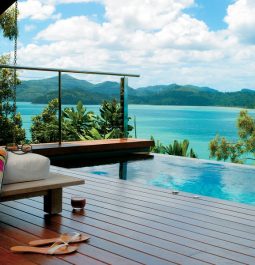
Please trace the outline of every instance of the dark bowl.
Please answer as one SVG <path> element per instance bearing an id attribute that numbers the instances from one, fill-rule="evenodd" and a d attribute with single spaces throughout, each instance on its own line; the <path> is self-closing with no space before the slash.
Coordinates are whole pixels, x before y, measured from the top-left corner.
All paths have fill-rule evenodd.
<path id="1" fill-rule="evenodd" d="M 85 207 L 86 203 L 86 199 L 83 197 L 72 197 L 71 200 L 71 204 L 73 208 L 79 208 L 81 209 Z"/>

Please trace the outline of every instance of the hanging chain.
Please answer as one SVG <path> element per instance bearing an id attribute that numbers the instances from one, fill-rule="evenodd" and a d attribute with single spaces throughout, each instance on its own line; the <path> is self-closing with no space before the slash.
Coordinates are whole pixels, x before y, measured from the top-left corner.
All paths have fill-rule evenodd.
<path id="1" fill-rule="evenodd" d="M 15 9 L 14 13 L 15 17 L 15 21 L 16 33 L 14 37 L 14 54 L 13 65 L 16 66 L 17 64 L 17 47 L 18 29 L 18 0 L 16 0 L 15 5 Z M 17 106 L 16 105 L 16 96 L 17 78 L 17 71 L 18 70 L 14 69 L 13 75 L 13 83 L 14 81 L 13 88 L 13 104 L 14 114 L 14 118 L 15 120 Z M 13 142 L 16 143 L 16 130 L 14 130 L 13 138 Z"/>
<path id="2" fill-rule="evenodd" d="M 18 29 L 17 31 L 18 23 L 17 24 L 18 16 L 18 1 L 16 1 L 15 4 L 15 21 L 16 33 L 14 39 L 14 58 L 13 65 L 16 66 L 17 64 L 17 45 Z M 16 69 L 14 69 L 14 106 L 16 109 L 16 92 L 17 76 Z"/>

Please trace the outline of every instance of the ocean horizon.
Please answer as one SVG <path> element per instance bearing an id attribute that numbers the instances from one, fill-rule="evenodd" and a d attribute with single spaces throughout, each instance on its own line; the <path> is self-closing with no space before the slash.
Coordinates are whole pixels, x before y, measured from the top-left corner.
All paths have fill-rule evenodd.
<path id="1" fill-rule="evenodd" d="M 149 139 L 152 135 L 155 140 L 159 140 L 164 144 L 169 144 L 176 140 L 181 141 L 188 138 L 191 147 L 195 151 L 199 158 L 204 159 L 209 159 L 209 149 L 208 147 L 210 140 L 214 138 L 216 134 L 227 137 L 230 140 L 237 140 L 237 135 L 236 120 L 241 108 L 224 107 L 186 106 L 137 105 L 130 104 L 129 107 L 129 116 L 132 118 L 129 124 L 134 125 L 134 117 L 136 117 L 137 133 L 137 138 Z M 30 129 L 32 117 L 41 113 L 46 104 L 33 104 L 30 102 L 17 102 L 17 111 L 21 113 L 23 122 L 23 126 L 26 130 L 26 135 L 27 139 L 31 139 Z M 99 115 L 99 105 L 86 105 L 87 110 L 92 111 Z M 255 114 L 255 110 L 249 110 L 249 114 Z M 63 105 L 63 108 L 70 106 L 76 107 L 74 105 Z M 131 135 L 134 136 L 134 130 Z"/>

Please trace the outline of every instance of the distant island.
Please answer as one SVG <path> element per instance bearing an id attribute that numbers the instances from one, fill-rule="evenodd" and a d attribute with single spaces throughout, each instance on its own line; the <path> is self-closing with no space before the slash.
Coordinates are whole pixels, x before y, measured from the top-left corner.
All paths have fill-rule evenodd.
<path id="1" fill-rule="evenodd" d="M 201 87 L 190 85 L 184 85 L 170 84 L 168 85 L 163 85 L 151 86 L 134 89 L 130 87 L 128 88 L 129 98 L 129 104 L 169 105 L 196 106 L 213 106 L 236 107 L 255 108 L 255 91 L 246 88 L 236 92 L 223 92 L 207 87 Z M 97 104 L 101 104 L 103 100 L 109 100 L 115 98 L 119 98 L 119 83 L 115 82 L 106 82 L 95 84 L 93 84 L 85 80 L 80 80 L 68 75 L 62 75 L 62 100 L 63 104 L 76 104 L 80 99 L 86 105 Z M 21 102 L 43 103 L 47 103 L 52 99 L 57 97 L 58 93 L 58 78 L 56 77 L 44 79 L 23 81 L 17 88 L 17 100 Z"/>

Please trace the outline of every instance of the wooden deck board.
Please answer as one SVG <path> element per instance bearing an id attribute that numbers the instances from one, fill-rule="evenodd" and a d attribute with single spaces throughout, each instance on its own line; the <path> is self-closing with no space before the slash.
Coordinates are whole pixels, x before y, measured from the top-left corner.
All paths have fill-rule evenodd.
<path id="1" fill-rule="evenodd" d="M 116 197 L 123 205 L 127 204 L 127 206 L 135 202 L 136 207 L 149 208 L 150 213 L 161 216 L 166 218 L 171 214 L 182 216 L 188 215 L 194 213 L 193 218 L 197 220 L 201 215 L 206 215 L 206 217 L 211 216 L 220 220 L 222 220 L 223 213 L 219 213 L 211 209 L 206 209 L 202 208 L 202 209 L 186 205 L 173 203 L 170 198 L 168 203 L 164 202 L 160 204 L 157 203 L 155 198 L 148 198 L 147 202 L 143 198 L 139 197 L 135 200 L 134 197 L 121 194 L 121 192 L 117 193 L 113 192 L 109 189 L 106 191 L 101 188 L 95 187 L 90 188 L 86 187 L 84 189 L 76 188 L 71 188 L 70 191 L 78 192 L 80 195 L 85 192 L 90 196 L 97 201 L 98 199 L 98 195 L 103 195 L 104 200 L 112 204 L 116 203 Z M 225 215 L 226 215 L 231 219 L 230 222 L 235 222 L 236 220 L 239 224 L 241 220 L 245 220 L 252 221 L 254 217 L 248 215 L 244 219 L 245 215 L 243 213 L 239 216 L 235 214 L 233 219 L 232 212 L 228 211 Z M 211 223 L 211 218 L 208 222 Z"/>
<path id="2" fill-rule="evenodd" d="M 221 248 L 216 245 L 215 246 L 211 245 L 209 246 L 195 240 L 190 240 L 186 237 L 183 241 L 183 237 L 168 233 L 160 233 L 158 230 L 148 229 L 145 228 L 141 225 L 138 230 L 137 227 L 134 223 L 126 221 L 124 225 L 122 220 L 116 220 L 116 218 L 105 218 L 102 220 L 93 218 L 89 218 L 90 214 L 86 214 L 86 220 L 83 219 L 83 215 L 70 216 L 70 207 L 66 199 L 66 202 L 62 216 L 73 219 L 77 221 L 82 222 L 88 226 L 95 226 L 99 228 L 120 234 L 124 236 L 128 237 L 162 248 L 169 250 L 176 249 L 184 254 L 188 254 L 193 249 L 193 253 L 206 252 L 207 254 L 205 261 L 215 262 L 217 259 L 217 263 L 223 263 L 227 260 L 221 257 L 227 256 L 228 258 L 233 260 L 233 264 L 235 264 L 235 260 L 241 261 L 243 257 L 243 254 L 241 254 Z M 37 205 L 39 210 L 40 204 Z M 254 258 L 251 259 L 254 261 Z"/>
<path id="3" fill-rule="evenodd" d="M 157 212 L 162 216 L 167 216 L 167 212 L 172 210 L 175 214 L 180 213 L 180 215 L 183 215 L 183 212 L 190 212 L 197 216 L 201 214 L 208 216 L 211 222 L 215 218 L 221 219 L 222 215 L 227 216 L 227 220 L 239 223 L 242 219 L 242 224 L 246 223 L 244 224 L 251 226 L 255 225 L 253 221 L 255 216 L 255 215 L 251 215 L 222 209 L 213 208 L 209 209 L 206 207 L 200 206 L 194 203 L 191 204 L 186 202 L 178 203 L 178 199 L 175 195 L 174 199 L 170 197 L 164 201 L 158 202 L 158 198 L 152 195 L 148 197 L 145 197 L 135 192 L 130 191 L 127 196 L 123 194 L 123 190 L 121 187 L 117 189 L 113 189 L 110 187 L 105 191 L 105 184 L 101 184 L 101 185 L 97 183 L 96 189 L 92 189 L 97 193 L 104 193 L 104 197 L 119 197 L 120 200 L 123 200 L 124 197 L 128 202 L 133 203 L 131 202 L 138 199 L 138 205 L 141 206 L 149 202 L 152 212 Z M 77 187 L 72 190 L 82 191 L 82 187 Z M 88 180 L 88 184 L 91 184 L 90 180 Z M 133 199 L 135 195 L 135 199 Z"/>
<path id="4" fill-rule="evenodd" d="M 102 203 L 98 201 L 98 196 L 90 196 L 88 192 L 86 192 L 86 196 L 88 200 L 92 203 L 88 206 L 92 211 L 96 211 L 98 213 L 106 213 L 111 214 L 114 216 L 118 216 L 125 220 L 127 218 L 134 220 L 140 220 L 141 224 L 144 220 L 148 220 L 147 226 L 150 222 L 154 228 L 154 224 L 159 224 L 161 230 L 168 230 L 168 226 L 174 227 L 177 229 L 185 230 L 189 231 L 190 230 L 196 233 L 201 234 L 209 234 L 214 233 L 213 236 L 214 237 L 221 239 L 229 240 L 231 242 L 236 242 L 234 241 L 241 242 L 249 246 L 253 246 L 254 242 L 251 238 L 251 234 L 246 232 L 231 229 L 231 228 L 219 226 L 220 225 L 212 225 L 211 223 L 201 222 L 199 223 L 195 220 L 190 219 L 188 220 L 183 217 L 179 218 L 175 215 L 169 217 L 167 224 L 158 223 L 158 221 L 152 217 L 153 218 L 147 218 L 147 216 L 141 215 L 136 215 L 135 211 L 127 210 L 122 210 L 117 212 L 112 209 L 112 204 L 108 203 L 108 199 L 104 199 L 104 202 L 108 204 L 102 208 Z M 124 203 L 121 208 L 125 207 Z M 79 193 L 80 196 L 83 193 Z M 143 212 L 146 210 L 143 208 Z M 116 207 L 113 205 L 114 209 Z M 150 211 L 150 209 L 147 210 Z"/>
<path id="5" fill-rule="evenodd" d="M 84 175 L 78 172 L 52 167 L 52 172 L 59 172 L 78 177 L 84 176 L 87 185 L 67 188 L 64 189 L 63 198 L 63 214 L 49 217 L 41 211 L 43 201 L 41 197 L 1 203 L 0 208 L 0 228 L 2 232 L 0 239 L 0 254 L 4 256 L 4 264 L 14 264 L 18 257 L 23 264 L 89 264 L 93 265 L 100 264 L 191 264 L 255 264 L 255 242 L 254 238 L 255 230 L 255 207 L 204 197 L 194 199 L 192 194 L 181 193 L 177 196 L 168 191 L 142 185 L 137 183 L 124 181 L 117 179 L 110 179 L 89 174 Z M 11 253 L 8 248 L 14 244 L 25 244 L 32 239 L 50 237 L 66 231 L 73 231 L 74 227 L 78 231 L 91 235 L 91 239 L 86 243 L 81 244 L 78 252 L 69 256 L 57 257 L 47 257 L 40 255 L 21 255 Z M 87 200 L 86 211 L 74 214 L 70 205 L 70 197 L 75 196 L 85 196 Z"/>
<path id="6" fill-rule="evenodd" d="M 11 254 L 12 254 L 9 249 L 11 246 L 16 245 L 25 245 L 24 240 L 28 239 L 29 234 L 17 229 L 10 227 L 10 229 L 6 229 L 7 225 L 3 226 L 3 224 L 1 224 L 1 236 L 3 240 L 1 240 L 0 245 L 1 247 L 7 249 L 5 250 Z M 36 264 L 55 265 L 66 265 L 71 264 L 68 262 L 63 261 L 65 260 L 58 260 L 60 259 L 53 257 L 55 256 L 47 256 L 32 254 L 28 255 L 25 255 L 26 258 L 31 262 L 35 262 Z M 22 259 L 22 256 L 24 256 L 24 255 L 14 255 Z M 9 231 L 12 231 L 10 230 L 15 231 L 15 235 Z M 20 237 L 19 238 L 19 239 L 16 238 Z"/>
<path id="7" fill-rule="evenodd" d="M 156 204 L 158 207 L 166 205 L 176 208 L 172 205 L 177 205 L 178 209 L 182 207 L 182 204 L 184 207 L 188 207 L 189 211 L 204 210 L 211 211 L 215 217 L 215 213 L 220 213 L 220 217 L 222 214 L 226 215 L 235 216 L 239 218 L 243 218 L 249 220 L 254 220 L 253 218 L 255 215 L 255 207 L 247 205 L 251 208 L 249 209 L 240 209 L 236 203 L 231 202 L 226 209 L 222 205 L 219 207 L 217 198 L 214 203 L 207 204 L 203 204 L 203 199 L 208 197 L 203 197 L 200 199 L 195 199 L 192 197 L 188 198 L 188 200 L 183 200 L 183 197 L 185 198 L 186 194 L 183 196 L 182 191 L 180 195 L 173 195 L 169 190 L 162 195 L 165 190 L 161 190 L 157 189 L 158 194 L 154 194 L 147 190 L 147 187 L 142 189 L 137 190 L 135 186 L 135 189 L 132 182 L 131 186 L 129 181 L 128 186 L 129 190 L 128 194 L 129 198 L 133 198 L 133 196 L 138 196 L 139 201 L 146 201 L 150 200 L 150 202 Z M 127 186 L 123 184 L 123 181 L 118 182 L 114 182 L 114 185 L 112 185 L 112 179 L 106 178 L 99 178 L 93 175 L 86 173 L 86 180 L 91 181 L 96 184 L 95 189 L 99 190 L 107 186 L 109 191 L 104 191 L 111 194 L 116 193 L 122 188 Z M 66 173 L 74 176 L 78 176 L 83 173 L 78 173 L 73 171 L 69 171 Z M 220 200 L 221 203 L 225 203 L 227 201 Z"/>
<path id="8" fill-rule="evenodd" d="M 232 211 L 238 211 L 243 212 L 248 214 L 249 212 L 255 214 L 255 207 L 250 205 L 224 200 L 222 200 L 205 196 L 200 196 L 200 200 L 195 200 L 195 205 L 202 205 L 211 206 L 215 208 L 219 208 L 228 209 Z M 140 191 L 145 194 L 152 195 L 152 194 L 159 195 L 161 199 L 165 198 L 169 199 L 169 195 L 173 197 L 170 190 L 146 185 L 146 188 L 144 185 L 137 182 L 128 182 L 128 187 L 133 190 Z M 103 183 L 107 184 L 114 183 L 113 187 L 117 183 L 123 183 L 119 179 L 111 178 L 99 178 L 92 174 L 86 172 L 86 179 L 91 179 L 92 178 L 95 182 L 99 183 Z M 180 192 L 182 196 L 178 196 L 178 201 L 194 202 L 194 194 L 184 192 Z M 78 169 L 74 169 L 69 173 L 73 176 L 83 174 L 85 173 Z M 53 165 L 52 169 L 54 170 L 66 172 L 66 169 L 62 168 L 54 167 Z"/>
<path id="9" fill-rule="evenodd" d="M 130 138 L 124 138 L 120 139 L 114 139 L 94 140 L 80 141 L 64 142 L 60 145 L 57 143 L 53 143 L 33 144 L 33 152 L 50 157 L 50 158 L 60 156 L 63 158 L 63 156 L 78 154 L 89 155 L 95 154 L 96 157 L 101 157 L 105 155 L 103 154 L 109 152 L 113 155 L 114 152 L 118 153 L 126 154 L 134 152 L 149 152 L 150 147 L 154 145 L 154 141 L 150 140 Z"/>
<path id="10" fill-rule="evenodd" d="M 35 218 L 22 219 L 16 217 L 18 216 L 8 215 L 4 213 L 2 211 L 0 214 L 1 218 L 1 222 L 8 224 L 18 229 L 37 236 L 39 238 L 46 238 L 55 237 L 62 233 L 68 230 L 64 229 L 60 230 L 60 227 L 53 224 L 51 229 L 47 228 L 48 224 L 44 226 L 45 219 L 39 220 L 42 222 L 35 222 Z M 103 255 L 98 255 L 97 249 L 101 250 L 100 249 L 86 244 L 85 248 L 82 245 L 78 252 L 89 257 L 93 258 L 93 254 L 96 256 L 96 260 L 104 259 L 104 261 L 109 261 L 105 263 L 112 264 L 138 264 L 136 263 L 132 263 L 129 259 L 127 263 L 123 263 L 127 261 L 114 254 L 110 256 L 106 251 L 106 255 L 103 251 Z M 82 256 L 78 264 L 82 264 L 87 259 Z M 70 255 L 63 257 L 66 259 L 70 259 Z M 18 254 L 12 254 L 15 256 Z"/>
<path id="11" fill-rule="evenodd" d="M 62 217 L 60 221 L 59 216 L 51 216 L 50 228 L 55 230 L 59 232 L 69 231 L 73 231 L 73 226 L 78 231 L 92 235 L 93 235 L 90 240 L 90 244 L 97 245 L 109 251 L 115 251 L 118 255 L 123 255 L 127 258 L 132 259 L 139 262 L 143 262 L 146 264 L 172 264 L 171 259 L 175 261 L 175 264 L 204 264 L 198 260 L 187 257 L 166 251 L 163 249 L 159 249 L 148 244 L 142 243 L 134 239 L 127 238 L 116 233 L 112 233 L 102 229 L 95 227 L 85 225 L 76 221 L 67 219 Z M 19 205 L 19 210 L 9 208 L 8 214 L 14 216 L 18 216 L 24 220 L 28 222 L 42 226 L 42 221 L 40 217 L 34 215 L 32 216 L 20 210 L 24 208 Z M 38 213 L 42 214 L 41 210 L 37 210 L 33 209 L 33 214 Z M 2 204 L 0 207 L 0 212 L 4 211 L 5 208 Z M 186 263 L 184 259 L 187 259 Z"/>
<path id="12" fill-rule="evenodd" d="M 215 209 L 220 209 L 229 210 L 232 212 L 238 212 L 247 214 L 255 215 L 255 207 L 250 205 L 233 202 L 225 200 L 220 200 L 220 199 L 202 196 L 198 199 L 194 199 L 194 194 L 186 193 L 181 191 L 181 196 L 179 196 L 175 203 L 181 203 L 183 202 L 197 206 L 209 206 Z M 178 197 L 172 195 L 171 191 L 164 189 L 151 186 L 145 186 L 137 182 L 129 182 L 128 187 L 132 190 L 142 192 L 143 196 L 150 195 L 148 196 L 155 195 L 159 195 L 159 199 L 162 200 L 166 199 L 169 200 L 169 198 L 173 200 Z M 113 187 L 119 183 L 123 183 L 119 179 L 109 178 L 95 178 L 95 175 L 90 174 L 86 172 L 86 179 L 91 179 L 97 183 L 102 183 Z M 78 168 L 77 170 L 73 170 L 69 173 L 73 176 L 83 174 Z M 66 172 L 66 169 L 61 169 L 57 168 L 57 171 L 62 171 Z M 112 182 L 115 185 L 111 185 Z"/>
<path id="13" fill-rule="evenodd" d="M 111 187 L 105 183 L 103 185 L 108 187 L 103 191 L 99 186 L 97 181 L 92 189 L 100 190 L 102 194 L 102 197 L 113 196 L 122 202 L 124 198 L 130 202 L 135 196 L 138 206 L 140 203 L 139 211 L 137 211 L 138 214 L 143 212 L 144 207 L 141 203 L 145 201 L 149 202 L 149 208 L 151 208 L 151 205 L 156 202 L 162 205 L 165 205 L 174 216 L 171 216 L 171 219 L 175 219 L 181 222 L 185 221 L 185 216 L 189 219 L 189 223 L 193 223 L 193 225 L 201 227 L 199 226 L 204 223 L 212 226 L 217 225 L 228 228 L 233 225 L 235 225 L 235 229 L 242 232 L 246 231 L 249 233 L 255 233 L 253 220 L 248 214 L 247 216 L 248 220 L 239 218 L 234 218 L 228 215 L 218 214 L 213 211 L 213 206 L 207 207 L 207 211 L 204 209 L 200 214 L 192 212 L 196 205 L 197 200 L 192 199 L 193 203 L 193 207 L 190 207 L 191 210 L 185 209 L 180 212 L 178 208 L 173 207 L 171 203 L 171 197 L 178 198 L 182 197 L 169 194 L 168 199 L 161 200 L 160 196 L 155 197 L 151 196 L 144 196 L 141 192 L 135 193 L 129 189 L 128 193 L 122 190 L 117 190 L 115 186 Z M 161 209 L 160 214 L 162 217 L 166 217 L 164 212 Z M 74 190 L 81 191 L 81 188 L 76 187 Z M 89 180 L 87 177 L 86 179 L 89 185 Z M 164 222 L 164 218 L 159 221 Z M 83 188 L 87 189 L 88 186 Z M 125 188 L 122 183 L 121 185 Z M 148 213 L 150 214 L 152 210 Z"/>

